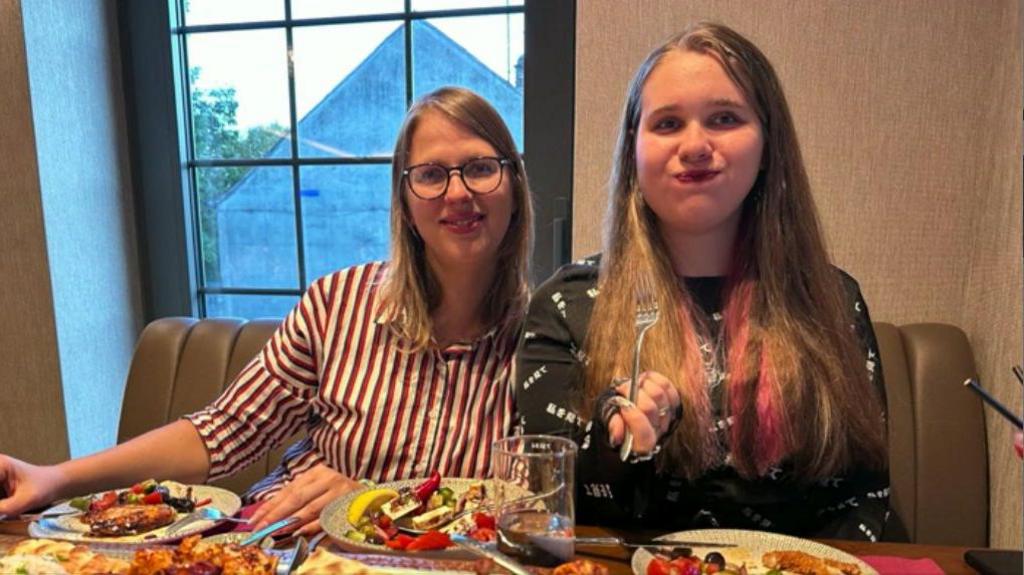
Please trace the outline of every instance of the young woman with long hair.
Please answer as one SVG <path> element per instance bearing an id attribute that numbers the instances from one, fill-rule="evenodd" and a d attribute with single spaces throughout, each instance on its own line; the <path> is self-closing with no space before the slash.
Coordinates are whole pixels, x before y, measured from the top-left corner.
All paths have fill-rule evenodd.
<path id="1" fill-rule="evenodd" d="M 318 513 L 328 502 L 358 485 L 357 480 L 387 481 L 428 476 L 435 469 L 447 476 L 482 477 L 489 475 L 491 443 L 507 435 L 512 420 L 511 363 L 530 292 L 527 279 L 532 237 L 532 207 L 524 167 L 509 130 L 496 111 L 478 95 L 461 88 L 443 88 L 421 97 L 410 109 L 399 134 L 392 167 L 391 261 L 357 265 L 315 280 L 261 352 L 213 404 L 178 421 L 97 454 L 51 466 L 35 466 L 0 454 L 0 515 L 18 513 L 59 498 L 125 486 L 153 477 L 196 483 L 237 472 L 295 432 L 304 428 L 308 436 L 288 450 L 279 468 L 251 488 L 245 500 L 264 502 L 251 518 L 257 528 L 284 517 L 299 516 L 303 532 L 318 530 Z"/>
<path id="2" fill-rule="evenodd" d="M 532 433 L 570 433 L 581 445 L 579 514 L 582 521 L 613 523 L 642 519 L 644 526 L 755 528 L 803 535 L 877 538 L 887 517 L 888 474 L 881 372 L 868 313 L 855 281 L 829 262 L 787 102 L 772 66 L 756 46 L 730 28 L 700 22 L 649 53 L 630 85 L 616 149 L 603 254 L 563 268 L 534 294 L 517 365 L 517 402 L 522 430 Z M 635 319 L 639 302 L 656 301 L 659 319 L 645 335 L 636 403 L 625 401 L 632 364 Z M 634 454 L 622 463 L 618 453 L 628 429 Z"/>

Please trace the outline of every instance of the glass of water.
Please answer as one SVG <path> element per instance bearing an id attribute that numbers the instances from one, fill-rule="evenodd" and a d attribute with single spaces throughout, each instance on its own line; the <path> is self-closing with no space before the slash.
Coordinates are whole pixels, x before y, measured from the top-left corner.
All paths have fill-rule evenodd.
<path id="1" fill-rule="evenodd" d="M 552 566 L 571 560 L 574 554 L 574 482 L 577 445 L 569 439 L 543 435 L 524 435 L 496 441 L 491 452 L 494 458 L 494 493 L 496 501 L 498 549 L 524 563 L 537 566 Z"/>

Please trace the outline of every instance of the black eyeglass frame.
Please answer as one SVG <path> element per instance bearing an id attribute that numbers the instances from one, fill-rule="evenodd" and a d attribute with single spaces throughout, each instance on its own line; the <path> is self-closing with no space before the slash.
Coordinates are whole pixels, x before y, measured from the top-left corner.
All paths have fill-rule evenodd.
<path id="1" fill-rule="evenodd" d="M 461 165 L 449 167 L 435 162 L 429 162 L 410 166 L 402 171 L 402 179 L 415 196 L 424 200 L 432 200 L 444 197 L 449 189 L 452 172 L 457 171 L 464 188 L 473 195 L 480 196 L 487 195 L 495 191 L 501 186 L 504 176 L 504 168 L 512 166 L 512 162 L 507 158 L 488 156 L 484 156 L 471 159 Z M 499 162 L 499 179 L 492 189 L 482 192 L 475 190 L 466 180 L 464 173 L 464 167 L 481 160 L 493 160 Z M 426 197 L 417 192 L 409 177 L 411 171 L 424 166 L 435 166 L 446 170 L 446 177 L 443 190 L 437 195 Z"/>

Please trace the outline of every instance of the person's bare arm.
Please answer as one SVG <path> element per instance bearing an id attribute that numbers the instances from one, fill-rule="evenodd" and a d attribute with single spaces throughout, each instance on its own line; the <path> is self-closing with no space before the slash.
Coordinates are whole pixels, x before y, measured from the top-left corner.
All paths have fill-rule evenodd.
<path id="1" fill-rule="evenodd" d="M 184 420 L 178 420 L 119 445 L 97 453 L 51 466 L 38 466 L 0 455 L 0 485 L 7 496 L 0 500 L 0 514 L 15 514 L 50 503 L 56 499 L 122 487 L 150 478 L 175 480 L 187 483 L 201 483 L 207 478 L 210 464 L 206 448 L 192 424 Z"/>

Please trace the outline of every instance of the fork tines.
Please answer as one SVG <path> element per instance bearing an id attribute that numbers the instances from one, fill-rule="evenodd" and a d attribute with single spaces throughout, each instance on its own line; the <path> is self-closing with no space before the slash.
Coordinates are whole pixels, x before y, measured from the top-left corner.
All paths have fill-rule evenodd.
<path id="1" fill-rule="evenodd" d="M 657 312 L 657 302 L 655 286 L 652 276 L 648 274 L 641 275 L 637 284 L 636 294 L 636 305 L 638 313 L 644 311 L 649 312 L 652 310 Z"/>

